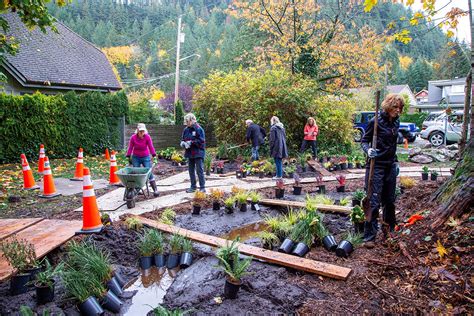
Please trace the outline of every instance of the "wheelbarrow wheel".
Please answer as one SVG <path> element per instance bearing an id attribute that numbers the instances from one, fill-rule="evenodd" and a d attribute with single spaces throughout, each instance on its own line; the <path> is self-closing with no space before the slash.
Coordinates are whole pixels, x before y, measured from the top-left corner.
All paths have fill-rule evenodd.
<path id="1" fill-rule="evenodd" d="M 128 200 L 127 203 L 127 207 L 130 209 L 135 207 L 135 201 L 133 198 L 132 200 Z"/>

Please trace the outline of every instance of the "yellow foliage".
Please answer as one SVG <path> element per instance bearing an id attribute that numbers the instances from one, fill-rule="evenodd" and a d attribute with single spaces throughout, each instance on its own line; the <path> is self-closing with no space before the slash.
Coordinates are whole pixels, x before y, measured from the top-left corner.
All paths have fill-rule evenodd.
<path id="1" fill-rule="evenodd" d="M 157 55 L 159 58 L 163 58 L 167 56 L 168 55 L 166 50 L 160 49 L 159 51 L 158 49 Z"/>
<path id="2" fill-rule="evenodd" d="M 112 64 L 119 64 L 128 65 L 133 56 L 133 50 L 132 46 L 119 46 L 115 47 L 103 48 L 102 50 Z"/>
<path id="3" fill-rule="evenodd" d="M 436 248 L 440 257 L 441 258 L 442 258 L 446 255 L 448 254 L 448 253 L 445 247 L 441 244 L 440 240 L 437 240 L 437 244 Z"/>
<path id="4" fill-rule="evenodd" d="M 378 0 L 364 0 L 364 11 L 366 12 L 370 12 L 375 5 L 377 4 Z"/>
<path id="5" fill-rule="evenodd" d="M 158 89 L 154 91 L 152 97 L 150 98 L 154 101 L 158 101 L 162 99 L 165 95 L 165 94 L 162 90 Z"/>
<path id="6" fill-rule="evenodd" d="M 399 59 L 400 65 L 403 70 L 407 70 L 410 65 L 411 65 L 413 61 L 411 57 L 407 56 L 400 56 Z"/>
<path id="7" fill-rule="evenodd" d="M 415 186 L 416 185 L 416 181 L 413 178 L 405 176 L 401 176 L 400 179 L 400 184 L 401 186 L 406 188 L 409 189 Z"/>

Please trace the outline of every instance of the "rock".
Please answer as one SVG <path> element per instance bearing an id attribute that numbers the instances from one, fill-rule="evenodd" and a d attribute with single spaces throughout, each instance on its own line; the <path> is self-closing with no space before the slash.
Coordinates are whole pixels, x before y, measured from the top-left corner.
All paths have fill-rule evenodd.
<path id="1" fill-rule="evenodd" d="M 422 144 L 421 143 L 420 148 L 425 149 L 432 148 L 432 146 L 430 142 L 427 142 Z"/>
<path id="2" fill-rule="evenodd" d="M 457 144 L 453 144 L 446 147 L 448 150 L 457 150 L 459 149 L 459 145 Z"/>
<path id="3" fill-rule="evenodd" d="M 442 148 L 444 149 L 440 149 L 439 152 L 441 154 L 448 157 L 450 159 L 454 158 L 457 154 L 457 152 L 452 150 L 446 149 L 448 148 Z"/>
<path id="4" fill-rule="evenodd" d="M 424 154 L 430 157 L 435 161 L 441 162 L 445 162 L 449 160 L 449 158 L 441 153 L 436 151 L 437 152 L 425 152 Z"/>
<path id="5" fill-rule="evenodd" d="M 421 154 L 422 150 L 422 149 L 418 147 L 413 147 L 415 148 L 410 148 L 408 154 L 409 152 L 409 157 L 411 157 L 415 156 L 419 154 Z"/>
<path id="6" fill-rule="evenodd" d="M 423 154 L 419 154 L 409 158 L 412 162 L 424 164 L 428 164 L 433 162 L 433 158 L 429 156 Z"/>

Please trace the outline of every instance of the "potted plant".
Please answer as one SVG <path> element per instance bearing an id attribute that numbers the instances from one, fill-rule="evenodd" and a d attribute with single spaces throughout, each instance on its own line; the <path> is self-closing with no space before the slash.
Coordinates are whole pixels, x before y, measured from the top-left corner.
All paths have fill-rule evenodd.
<path id="1" fill-rule="evenodd" d="M 322 194 L 326 194 L 326 188 L 324 184 L 323 183 L 323 178 L 322 176 L 318 174 L 315 178 L 316 179 L 317 193 Z"/>
<path id="2" fill-rule="evenodd" d="M 148 230 L 145 230 L 144 234 L 139 237 L 139 244 L 138 246 L 140 254 L 140 268 L 144 270 L 145 270 L 149 269 L 152 265 L 153 261 L 153 255 L 154 247 L 152 237 L 152 233 L 151 229 L 146 229 Z"/>
<path id="3" fill-rule="evenodd" d="M 179 264 L 181 269 L 184 269 L 188 267 L 192 264 L 193 257 L 192 252 L 193 248 L 191 240 L 187 238 L 182 238 L 181 243 L 182 241 L 181 249 L 182 247 L 182 253 L 180 259 L 180 264 Z"/>
<path id="4" fill-rule="evenodd" d="M 335 251 L 337 247 L 337 243 L 335 238 L 324 225 L 322 218 L 319 222 L 316 232 L 316 233 L 318 237 L 321 241 L 324 247 L 327 251 Z"/>
<path id="5" fill-rule="evenodd" d="M 275 196 L 276 198 L 280 199 L 284 197 L 284 193 L 285 189 L 284 183 L 282 179 L 280 179 L 276 181 Z"/>
<path id="6" fill-rule="evenodd" d="M 285 174 L 288 176 L 286 177 L 292 178 L 296 170 L 296 166 L 293 164 L 289 164 L 289 165 L 285 167 Z"/>
<path id="7" fill-rule="evenodd" d="M 363 209 L 358 205 L 357 205 L 352 208 L 350 215 L 350 219 L 353 225 L 355 233 L 362 233 L 364 232 L 364 228 L 365 216 Z"/>
<path id="8" fill-rule="evenodd" d="M 310 231 L 309 226 L 307 226 L 304 220 L 298 223 L 294 228 L 291 235 L 290 234 L 290 239 L 296 242 L 296 245 L 290 254 L 296 255 L 300 257 L 304 257 L 310 250 L 311 245 L 313 244 L 314 238 Z"/>
<path id="9" fill-rule="evenodd" d="M 224 161 L 217 161 L 216 164 L 217 174 L 223 174 L 224 172 Z"/>
<path id="10" fill-rule="evenodd" d="M 355 191 L 352 196 L 352 206 L 356 206 L 356 205 L 360 206 L 362 201 L 366 195 L 365 191 L 360 189 L 359 189 Z"/>
<path id="11" fill-rule="evenodd" d="M 26 272 L 28 268 L 29 268 L 36 264 L 36 253 L 32 244 L 25 240 L 19 240 L 13 237 L 0 243 L 0 248 L 9 265 L 16 271 L 10 279 L 10 291 L 11 295 L 16 295 L 24 293 L 28 290 L 27 283 L 32 280 L 31 273 Z"/>
<path id="12" fill-rule="evenodd" d="M 276 246 L 279 241 L 279 240 L 278 236 L 274 233 L 266 231 L 259 231 L 255 236 L 260 239 L 262 247 L 266 249 L 272 250 L 274 246 Z"/>
<path id="13" fill-rule="evenodd" d="M 193 198 L 193 203 L 192 201 L 193 208 L 192 215 L 199 215 L 202 207 L 203 206 L 206 199 L 206 192 L 196 191 Z"/>
<path id="14" fill-rule="evenodd" d="M 229 299 L 235 299 L 242 283 L 242 277 L 247 274 L 248 274 L 247 270 L 252 260 L 252 257 L 248 257 L 245 259 L 241 260 L 238 258 L 239 254 L 238 249 L 236 254 L 231 261 L 228 261 L 228 258 L 220 256 L 219 252 L 216 253 L 217 258 L 219 259 L 220 265 L 222 269 L 225 273 L 227 275 L 224 290 L 224 296 Z"/>
<path id="15" fill-rule="evenodd" d="M 260 209 L 258 202 L 259 203 L 261 199 L 261 195 L 257 192 L 255 191 L 251 191 L 250 193 L 249 191 L 248 198 L 250 199 L 251 203 L 251 210 L 257 211 L 261 210 Z"/>
<path id="16" fill-rule="evenodd" d="M 227 215 L 228 214 L 230 214 L 234 212 L 235 202 L 235 198 L 233 196 L 229 196 L 224 202 L 225 207 Z"/>
<path id="17" fill-rule="evenodd" d="M 357 169 L 361 169 L 362 167 L 362 156 L 358 154 L 356 156 L 355 154 L 354 162 Z"/>
<path id="18" fill-rule="evenodd" d="M 431 170 L 430 174 L 431 180 L 431 181 L 435 181 L 437 180 L 438 172 L 434 170 Z"/>
<path id="19" fill-rule="evenodd" d="M 170 248 L 170 253 L 168 257 L 167 264 L 167 268 L 170 269 L 177 267 L 179 262 L 180 253 L 182 249 L 182 241 L 183 237 L 176 233 L 174 234 L 173 234 L 169 242 Z"/>
<path id="20" fill-rule="evenodd" d="M 410 189 L 416 185 L 416 181 L 413 178 L 405 176 L 401 176 L 400 179 L 400 189 L 401 193 L 404 193 L 405 190 Z"/>
<path id="21" fill-rule="evenodd" d="M 211 173 L 212 161 L 213 158 L 212 155 L 207 152 L 204 158 L 204 166 L 207 177 L 208 175 L 209 177 Z"/>
<path id="22" fill-rule="evenodd" d="M 239 255 L 238 247 L 237 245 L 240 239 L 238 236 L 237 238 L 233 240 L 230 244 L 226 240 L 226 245 L 222 246 L 221 247 L 217 249 L 216 256 L 222 258 L 231 265 L 229 266 L 233 266 L 234 262 L 238 261 Z"/>
<path id="23" fill-rule="evenodd" d="M 342 156 L 339 161 L 339 163 L 341 170 L 346 170 L 348 167 L 348 162 L 347 157 L 343 156 Z"/>
<path id="24" fill-rule="evenodd" d="M 164 267 L 166 262 L 166 259 L 164 253 L 164 239 L 162 234 L 158 231 L 154 229 L 150 229 L 150 236 L 153 249 L 152 253 L 153 253 L 154 264 L 159 268 Z"/>
<path id="25" fill-rule="evenodd" d="M 359 246 L 363 242 L 362 237 L 360 234 L 354 234 L 350 232 L 349 232 L 343 240 L 339 243 L 337 248 L 336 249 L 336 255 L 339 257 L 343 257 L 347 258 L 353 251 L 355 247 Z"/>
<path id="26" fill-rule="evenodd" d="M 224 196 L 224 191 L 219 189 L 210 189 L 210 197 L 212 202 L 213 208 L 213 210 L 217 211 L 219 210 L 221 206 L 221 202 Z"/>
<path id="27" fill-rule="evenodd" d="M 301 181 L 301 180 L 298 174 L 296 173 L 294 173 L 293 177 L 295 182 L 293 186 L 293 194 L 296 195 L 301 195 L 302 190 Z"/>
<path id="28" fill-rule="evenodd" d="M 161 214 L 159 220 L 162 223 L 168 225 L 174 225 L 174 221 L 176 216 L 176 212 L 174 210 L 170 208 L 166 208 Z"/>
<path id="29" fill-rule="evenodd" d="M 337 192 L 345 192 L 345 184 L 346 178 L 343 174 L 336 176 L 336 180 L 338 181 Z"/>
<path id="30" fill-rule="evenodd" d="M 320 153 L 321 159 L 320 157 L 320 162 L 326 162 L 329 160 L 329 155 L 328 151 L 323 151 Z M 321 160 L 322 157 L 322 161 Z"/>
<path id="31" fill-rule="evenodd" d="M 294 248 L 294 247 L 296 244 L 291 237 L 291 235 L 287 237 L 286 237 L 281 244 L 278 250 L 278 252 L 282 252 L 288 254 L 290 254 Z"/>
<path id="32" fill-rule="evenodd" d="M 339 205 L 344 206 L 350 205 L 348 204 L 351 203 L 351 198 L 348 196 L 345 197 L 339 200 Z M 338 204 L 336 203 L 335 203 L 336 205 Z"/>
<path id="33" fill-rule="evenodd" d="M 271 232 L 275 234 L 278 238 L 280 241 L 284 241 L 285 237 L 288 236 L 291 231 L 292 227 L 291 223 L 285 219 L 280 217 L 276 217 L 266 216 L 264 219 L 265 224 L 270 228 Z"/>
<path id="34" fill-rule="evenodd" d="M 428 179 L 429 172 L 429 168 L 427 166 L 423 166 L 422 169 L 422 180 L 427 181 Z"/>
<path id="35" fill-rule="evenodd" d="M 184 159 L 182 155 L 176 152 L 174 153 L 173 153 L 171 157 L 172 163 L 172 165 L 176 166 L 180 166 Z"/>
<path id="36" fill-rule="evenodd" d="M 80 311 L 84 315 L 100 315 L 104 314 L 104 310 L 102 308 L 94 295 L 94 292 L 101 292 L 105 290 L 99 282 L 93 278 L 85 277 L 83 273 L 79 271 L 73 269 L 69 269 L 63 273 L 63 279 L 67 292 L 72 296 L 79 302 L 78 307 Z"/>
<path id="37" fill-rule="evenodd" d="M 241 165 L 239 166 L 238 167 L 236 171 L 236 178 L 239 179 L 243 178 L 243 170 Z"/>
<path id="38" fill-rule="evenodd" d="M 34 284 L 36 292 L 36 299 L 38 306 L 53 301 L 54 297 L 55 282 L 54 277 L 61 274 L 63 270 L 64 265 L 62 262 L 55 267 L 54 268 L 46 258 L 44 270 L 36 274 L 36 280 Z"/>
<path id="39" fill-rule="evenodd" d="M 349 169 L 353 169 L 354 167 L 354 163 L 355 159 L 354 156 L 350 156 L 352 157 L 348 157 L 348 161 L 347 168 Z"/>
<path id="40" fill-rule="evenodd" d="M 245 192 L 240 192 L 234 196 L 237 203 L 239 206 L 241 212 L 246 212 L 247 210 L 247 204 L 248 194 Z"/>
<path id="41" fill-rule="evenodd" d="M 323 164 L 324 168 L 328 170 L 328 171 L 332 171 L 331 169 L 332 165 L 331 162 L 324 162 Z"/>
<path id="42" fill-rule="evenodd" d="M 307 162 L 306 155 L 302 153 L 299 155 L 298 156 L 298 160 L 301 167 L 301 172 L 306 172 L 307 170 Z"/>

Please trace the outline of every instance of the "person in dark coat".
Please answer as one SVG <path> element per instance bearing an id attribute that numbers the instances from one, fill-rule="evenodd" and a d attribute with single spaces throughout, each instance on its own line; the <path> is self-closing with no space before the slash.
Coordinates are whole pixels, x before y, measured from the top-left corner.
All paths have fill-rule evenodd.
<path id="1" fill-rule="evenodd" d="M 383 230 L 385 234 L 389 231 L 393 231 L 396 225 L 395 208 L 395 200 L 396 178 L 399 172 L 397 156 L 396 156 L 398 132 L 400 123 L 399 118 L 400 113 L 402 113 L 404 105 L 404 100 L 399 94 L 389 94 L 382 103 L 382 109 L 378 117 L 377 138 L 376 149 L 371 148 L 372 139 L 374 131 L 374 125 L 375 117 L 370 120 L 365 133 L 361 141 L 361 147 L 367 155 L 369 160 L 374 158 L 374 172 L 372 182 L 372 194 L 369 196 L 372 215 L 371 222 L 364 222 L 364 241 L 370 245 L 375 240 L 378 229 L 379 206 L 383 206 Z M 368 188 L 368 180 L 370 163 L 367 163 L 365 182 L 366 192 Z"/>
<path id="2" fill-rule="evenodd" d="M 281 179 L 283 174 L 282 165 L 282 159 L 288 157 L 288 152 L 286 142 L 286 133 L 283 125 L 280 121 L 278 117 L 274 116 L 270 120 L 271 125 L 269 137 L 270 155 L 274 158 L 276 166 L 276 176 L 272 178 L 275 180 Z"/>
<path id="3" fill-rule="evenodd" d="M 181 145 L 185 150 L 185 156 L 188 160 L 188 169 L 190 177 L 191 187 L 185 192 L 191 193 L 196 191 L 196 172 L 199 180 L 200 191 L 205 192 L 204 160 L 205 154 L 205 134 L 203 128 L 197 123 L 196 118 L 192 113 L 185 114 L 184 120 L 187 127 L 183 130 Z"/>
<path id="4" fill-rule="evenodd" d="M 247 142 L 251 143 L 252 147 L 252 160 L 259 160 L 259 148 L 262 144 L 263 145 L 266 134 L 265 130 L 260 126 L 254 123 L 252 120 L 248 119 L 249 120 L 246 120 L 247 129 L 246 134 L 246 138 Z"/>

